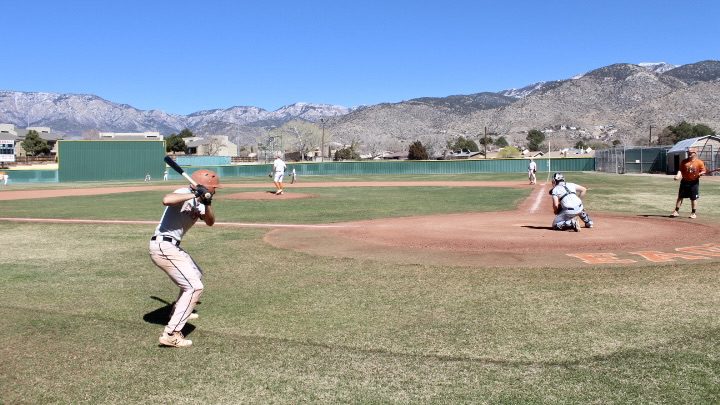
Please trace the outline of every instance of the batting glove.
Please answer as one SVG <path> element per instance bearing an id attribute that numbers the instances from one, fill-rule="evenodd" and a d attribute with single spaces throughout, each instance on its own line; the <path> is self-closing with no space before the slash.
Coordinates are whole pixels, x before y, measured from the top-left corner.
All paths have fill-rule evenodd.
<path id="1" fill-rule="evenodd" d="M 205 194 L 209 192 L 209 191 L 205 186 L 201 185 L 197 185 L 193 191 L 194 195 L 199 198 L 199 197 L 203 197 Z"/>

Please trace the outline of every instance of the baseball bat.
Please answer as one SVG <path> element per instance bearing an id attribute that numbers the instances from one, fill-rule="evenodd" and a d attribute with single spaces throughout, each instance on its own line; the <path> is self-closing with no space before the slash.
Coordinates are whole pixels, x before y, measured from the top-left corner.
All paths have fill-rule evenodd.
<path id="1" fill-rule="evenodd" d="M 164 158 L 165 163 L 167 164 L 174 170 L 179 174 L 186 178 L 192 185 L 196 187 L 198 186 L 197 182 L 180 167 L 171 157 L 166 155 Z M 209 192 L 205 194 L 205 198 L 208 199 L 212 198 L 212 194 Z"/>

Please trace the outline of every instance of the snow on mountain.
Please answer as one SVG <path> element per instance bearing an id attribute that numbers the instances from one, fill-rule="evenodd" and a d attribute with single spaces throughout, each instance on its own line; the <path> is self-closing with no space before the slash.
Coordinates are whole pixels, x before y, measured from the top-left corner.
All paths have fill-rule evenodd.
<path id="1" fill-rule="evenodd" d="M 159 110 L 140 110 L 126 104 L 114 103 L 93 95 L 81 94 L 63 94 L 39 92 L 0 91 L 0 123 L 10 123 L 19 127 L 36 126 L 50 126 L 55 133 L 79 133 L 92 130 L 106 132 L 158 131 L 164 134 L 176 133 L 186 127 L 202 135 L 237 129 L 244 126 L 253 126 L 278 125 L 296 118 L 313 121 L 326 117 L 334 117 L 346 114 L 352 109 L 346 107 L 324 104 L 298 103 L 285 106 L 272 112 L 257 107 L 247 106 L 237 106 L 229 108 L 199 111 L 186 116 L 182 115 L 169 114 Z"/>
<path id="2" fill-rule="evenodd" d="M 506 90 L 499 92 L 499 94 L 510 97 L 518 99 L 522 99 L 532 94 L 544 92 L 548 90 L 556 87 L 564 81 L 541 81 L 518 89 L 514 89 Z"/>
<path id="3" fill-rule="evenodd" d="M 675 65 L 669 64 L 665 62 L 644 62 L 637 65 L 656 73 L 663 73 L 667 71 L 672 70 L 680 65 Z"/>

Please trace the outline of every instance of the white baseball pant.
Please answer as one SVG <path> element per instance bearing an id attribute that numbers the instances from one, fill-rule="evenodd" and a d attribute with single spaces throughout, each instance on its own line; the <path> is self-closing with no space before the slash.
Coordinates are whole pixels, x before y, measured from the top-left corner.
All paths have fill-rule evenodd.
<path id="1" fill-rule="evenodd" d="M 187 252 L 180 248 L 174 241 L 170 242 L 158 236 L 157 240 L 150 240 L 149 251 L 152 261 L 169 276 L 172 281 L 180 288 L 180 293 L 175 303 L 174 309 L 169 322 L 164 329 L 167 334 L 182 330 L 193 311 L 204 288 L 202 281 L 202 271 Z"/>

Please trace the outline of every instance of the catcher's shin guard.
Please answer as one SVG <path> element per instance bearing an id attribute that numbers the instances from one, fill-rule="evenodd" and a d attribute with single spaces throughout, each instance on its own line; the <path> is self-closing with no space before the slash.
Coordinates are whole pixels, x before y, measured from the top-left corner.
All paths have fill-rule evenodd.
<path id="1" fill-rule="evenodd" d="M 582 220 L 585 224 L 587 227 L 587 225 L 591 225 L 593 222 L 589 215 L 583 210 L 579 215 Z"/>

